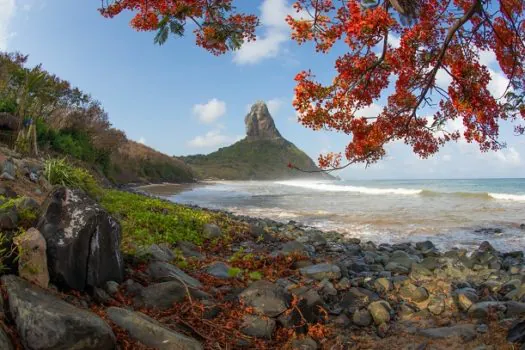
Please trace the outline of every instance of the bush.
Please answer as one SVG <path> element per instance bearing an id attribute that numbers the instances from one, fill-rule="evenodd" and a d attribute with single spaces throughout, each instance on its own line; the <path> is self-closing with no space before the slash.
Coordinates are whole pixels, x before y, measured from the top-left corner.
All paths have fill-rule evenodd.
<path id="1" fill-rule="evenodd" d="M 65 159 L 50 159 L 45 162 L 44 177 L 53 185 L 61 185 L 73 188 L 78 188 L 83 190 L 93 196 L 99 196 L 102 194 L 102 190 L 95 179 L 87 170 L 73 166 L 67 163 Z"/>
<path id="2" fill-rule="evenodd" d="M 5 100 L 0 100 L 0 113 L 2 112 L 6 112 L 11 114 L 15 114 L 17 107 L 16 101 L 15 101 L 11 99 L 7 99 Z"/>

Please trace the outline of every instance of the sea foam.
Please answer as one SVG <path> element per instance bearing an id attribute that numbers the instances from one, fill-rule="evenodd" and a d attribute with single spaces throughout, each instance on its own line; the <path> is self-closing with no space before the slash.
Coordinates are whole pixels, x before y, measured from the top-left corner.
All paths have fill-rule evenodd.
<path id="1" fill-rule="evenodd" d="M 379 195 L 387 194 L 406 195 L 417 195 L 423 191 L 420 189 L 392 188 L 379 188 L 356 186 L 349 186 L 339 185 L 331 183 L 314 182 L 304 181 L 281 181 L 276 183 L 281 185 L 297 187 L 330 192 L 353 192 L 366 194 Z"/>

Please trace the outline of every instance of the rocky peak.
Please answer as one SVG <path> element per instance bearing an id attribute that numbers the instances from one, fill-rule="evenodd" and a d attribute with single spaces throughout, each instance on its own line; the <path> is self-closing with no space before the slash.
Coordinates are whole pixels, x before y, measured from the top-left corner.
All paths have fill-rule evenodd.
<path id="1" fill-rule="evenodd" d="M 270 114 L 266 104 L 262 101 L 258 101 L 252 106 L 250 111 L 245 118 L 245 123 L 246 127 L 247 137 L 251 139 L 268 139 L 281 138 L 281 136 L 275 125 L 273 118 Z"/>

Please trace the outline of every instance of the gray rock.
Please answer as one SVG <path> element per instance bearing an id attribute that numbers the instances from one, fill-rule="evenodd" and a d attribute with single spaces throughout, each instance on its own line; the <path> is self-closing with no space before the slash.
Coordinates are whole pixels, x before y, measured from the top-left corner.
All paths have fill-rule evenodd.
<path id="1" fill-rule="evenodd" d="M 218 238 L 222 236 L 222 234 L 221 230 L 217 225 L 213 224 L 205 224 L 203 228 L 203 232 L 204 236 L 210 239 Z"/>
<path id="2" fill-rule="evenodd" d="M 421 261 L 420 265 L 429 270 L 432 271 L 439 267 L 439 263 L 437 258 L 435 257 L 427 257 Z"/>
<path id="3" fill-rule="evenodd" d="M 368 309 L 376 325 L 380 325 L 384 323 L 388 323 L 391 318 L 390 312 L 391 314 L 392 309 L 389 303 L 383 300 L 379 300 L 371 303 L 368 305 Z"/>
<path id="4" fill-rule="evenodd" d="M 71 349 L 92 349 L 97 350 L 108 349 L 115 349 L 116 341 L 111 329 L 103 320 L 93 313 L 85 310 L 79 309 L 49 294 L 44 290 L 29 283 L 15 276 L 9 275 L 1 278 L 9 299 L 9 309 L 25 348 L 32 349 L 66 350 Z"/>
<path id="5" fill-rule="evenodd" d="M 139 312 L 135 312 L 115 307 L 111 307 L 107 309 L 107 316 L 118 326 L 126 330 L 131 337 L 139 341 L 146 346 L 161 350 L 170 350 L 179 349 L 198 350 L 203 348 L 199 342 L 192 338 L 176 332 L 145 315 Z"/>
<path id="6" fill-rule="evenodd" d="M 409 268 L 395 262 L 390 262 L 385 266 L 385 270 L 390 271 L 393 273 L 400 274 L 408 274 L 409 272 Z"/>
<path id="7" fill-rule="evenodd" d="M 295 254 L 293 253 L 301 254 L 305 254 L 307 251 L 305 245 L 297 241 L 291 241 L 284 243 L 278 253 L 287 256 L 285 255 Z"/>
<path id="8" fill-rule="evenodd" d="M 408 283 L 401 287 L 399 291 L 399 295 L 404 299 L 410 301 L 418 303 L 427 300 L 429 297 L 428 291 L 424 288 L 422 287 L 418 287 L 410 283 Z"/>
<path id="9" fill-rule="evenodd" d="M 476 327 L 476 331 L 483 334 L 488 332 L 489 330 L 489 329 L 488 325 L 484 324 L 481 324 Z"/>
<path id="10" fill-rule="evenodd" d="M 118 293 L 119 289 L 119 285 L 117 282 L 113 281 L 107 281 L 105 284 L 105 290 L 109 295 L 113 296 Z"/>
<path id="11" fill-rule="evenodd" d="M 418 242 L 416 242 L 416 249 L 423 251 L 427 251 L 436 247 L 434 245 L 431 241 L 426 240 L 428 241 Z"/>
<path id="12" fill-rule="evenodd" d="M 18 224 L 18 215 L 15 209 L 7 209 L 7 210 L 1 211 L 0 214 L 0 231 L 7 231 L 16 229 Z"/>
<path id="13" fill-rule="evenodd" d="M 321 263 L 323 264 L 319 264 L 305 267 L 300 269 L 300 273 L 305 276 L 311 278 L 318 280 L 329 279 L 337 279 L 341 278 L 341 272 L 340 268 L 336 265 L 325 263 Z"/>
<path id="14" fill-rule="evenodd" d="M 177 243 L 177 249 L 179 249 L 183 256 L 186 257 L 200 259 L 204 258 L 204 255 L 199 252 L 199 248 L 194 244 L 190 242 L 186 241 L 181 241 Z"/>
<path id="15" fill-rule="evenodd" d="M 305 329 L 304 320 L 311 324 L 318 322 L 322 319 L 323 315 L 320 310 L 327 308 L 318 292 L 316 290 L 305 287 L 302 287 L 292 291 L 299 300 L 296 306 L 291 313 L 284 313 L 280 315 L 278 319 L 281 324 L 286 328 Z"/>
<path id="16" fill-rule="evenodd" d="M 369 326 L 372 322 L 372 317 L 370 313 L 367 309 L 357 309 L 353 314 L 352 318 L 352 322 L 356 325 L 363 327 L 365 327 Z"/>
<path id="17" fill-rule="evenodd" d="M 32 198 L 27 197 L 23 197 L 17 204 L 17 209 L 22 210 L 28 210 L 35 213 L 39 211 L 40 207 L 40 206 L 36 200 Z"/>
<path id="18" fill-rule="evenodd" d="M 463 288 L 455 290 L 453 294 L 457 303 L 459 308 L 464 311 L 468 311 L 471 306 L 476 303 L 479 299 L 477 295 L 475 290 L 471 288 Z"/>
<path id="19" fill-rule="evenodd" d="M 121 233 L 119 224 L 103 209 L 83 192 L 79 190 L 73 190 L 63 187 L 59 187 L 52 192 L 43 206 L 43 215 L 38 222 L 38 228 L 46 240 L 48 265 L 51 281 L 61 287 L 83 290 L 88 286 L 100 286 L 111 280 L 119 282 L 123 279 L 123 261 L 120 250 Z"/>
<path id="20" fill-rule="evenodd" d="M 15 350 L 15 349 L 12 343 L 8 334 L 0 327 L 0 349 L 5 350 Z"/>
<path id="21" fill-rule="evenodd" d="M 423 266 L 424 265 L 414 263 L 412 266 L 410 274 L 410 278 L 416 281 L 426 281 L 430 280 L 434 278 L 432 271 Z"/>
<path id="22" fill-rule="evenodd" d="M 3 173 L 8 175 L 14 179 L 16 176 L 16 167 L 14 162 L 12 158 L 9 158 L 3 161 L 1 168 Z"/>
<path id="23" fill-rule="evenodd" d="M 148 252 L 153 260 L 156 261 L 168 262 L 172 261 L 175 257 L 174 253 L 169 248 L 164 246 L 160 246 L 156 244 L 152 244 L 148 249 Z"/>
<path id="24" fill-rule="evenodd" d="M 270 317 L 274 317 L 278 316 L 288 308 L 291 297 L 279 286 L 273 283 L 264 280 L 260 280 L 253 283 L 238 296 L 244 301 L 245 305 L 253 307 L 257 313 Z"/>
<path id="25" fill-rule="evenodd" d="M 155 261 L 150 263 L 147 270 L 152 279 L 156 281 L 171 281 L 176 280 L 181 281 L 190 287 L 199 288 L 203 285 L 196 279 L 188 275 L 183 271 L 176 266 L 165 262 Z"/>
<path id="26" fill-rule="evenodd" d="M 486 302 L 481 302 L 474 304 L 469 308 L 468 313 L 470 317 L 478 319 L 485 319 L 492 313 L 505 312 L 507 308 L 504 302 L 484 301 Z"/>
<path id="27" fill-rule="evenodd" d="M 435 315 L 439 315 L 443 313 L 445 309 L 445 301 L 443 298 L 439 297 L 432 297 L 428 305 L 428 309 L 431 313 Z"/>
<path id="28" fill-rule="evenodd" d="M 266 105 L 263 101 L 259 101 L 252 105 L 250 112 L 245 117 L 246 132 L 248 139 L 260 140 L 261 139 L 270 139 L 281 138 L 281 136 L 275 125 L 275 124 Z"/>
<path id="29" fill-rule="evenodd" d="M 205 293 L 193 288 L 184 286 L 180 281 L 169 281 L 150 285 L 146 288 L 142 288 L 135 299 L 135 303 L 139 306 L 144 306 L 148 308 L 165 309 L 171 308 L 173 304 L 184 300 L 187 295 L 188 290 L 192 297 L 199 298 L 206 298 Z"/>
<path id="30" fill-rule="evenodd" d="M 393 289 L 393 285 L 391 281 L 389 279 L 382 277 L 377 279 L 374 282 L 374 286 L 375 290 L 379 293 L 384 293 L 392 290 Z"/>
<path id="31" fill-rule="evenodd" d="M 505 303 L 507 308 L 505 316 L 508 318 L 522 317 L 521 316 L 525 315 L 525 303 L 521 302 L 511 301 L 509 301 Z"/>
<path id="32" fill-rule="evenodd" d="M 405 252 L 400 250 L 395 250 L 392 254 L 390 258 L 390 263 L 395 263 L 404 267 L 409 270 L 411 267 L 413 263 L 417 263 L 418 261 Z"/>
<path id="33" fill-rule="evenodd" d="M 509 330 L 507 336 L 507 341 L 511 343 L 525 343 L 525 321 L 521 321 L 512 325 L 512 326 Z"/>
<path id="34" fill-rule="evenodd" d="M 309 337 L 307 337 L 300 339 L 296 339 L 292 341 L 292 348 L 295 350 L 317 350 L 318 348 L 318 344 L 313 339 Z"/>
<path id="35" fill-rule="evenodd" d="M 363 288 L 355 287 L 351 287 L 348 292 L 344 294 L 339 305 L 344 308 L 348 308 L 352 311 L 356 309 L 366 307 L 370 302 L 380 300 L 379 296 L 375 293 L 367 289 Z"/>
<path id="36" fill-rule="evenodd" d="M 206 268 L 205 272 L 217 278 L 228 279 L 234 277 L 229 274 L 231 267 L 226 264 L 222 262 L 216 262 Z"/>
<path id="37" fill-rule="evenodd" d="M 94 300 L 98 302 L 98 303 L 105 304 L 109 303 L 112 299 L 108 293 L 104 290 L 100 288 L 96 287 L 94 287 L 93 292 L 93 296 Z"/>
<path id="38" fill-rule="evenodd" d="M 0 179 L 2 180 L 13 181 L 15 180 L 15 177 L 12 175 L 6 172 L 4 172 L 0 175 Z"/>
<path id="39" fill-rule="evenodd" d="M 272 335 L 276 327 L 276 322 L 274 319 L 263 316 L 251 315 L 244 315 L 241 327 L 241 332 L 247 335 L 259 338 L 270 339 L 272 338 Z"/>
<path id="40" fill-rule="evenodd" d="M 459 337 L 466 341 L 470 341 L 476 338 L 477 334 L 474 324 L 461 324 L 457 325 L 448 327 L 432 328 L 420 330 L 418 333 L 423 336 L 434 339 L 443 339 L 455 337 Z"/>

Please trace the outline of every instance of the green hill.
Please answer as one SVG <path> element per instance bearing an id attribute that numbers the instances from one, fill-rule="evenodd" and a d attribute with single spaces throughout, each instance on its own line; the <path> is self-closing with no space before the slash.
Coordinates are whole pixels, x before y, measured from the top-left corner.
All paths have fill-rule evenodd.
<path id="1" fill-rule="evenodd" d="M 312 173 L 302 172 L 288 167 L 289 162 L 303 170 L 307 171 L 318 170 L 314 162 L 302 151 L 293 144 L 282 137 L 276 128 L 266 106 L 263 102 L 258 102 L 252 108 L 245 121 L 247 130 L 247 137 L 231 146 L 222 148 L 217 151 L 207 155 L 196 155 L 181 158 L 191 167 L 199 179 L 250 180 L 269 180 L 299 178 L 333 178 L 325 173 Z"/>

